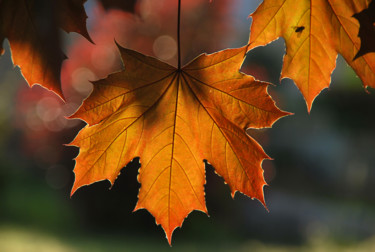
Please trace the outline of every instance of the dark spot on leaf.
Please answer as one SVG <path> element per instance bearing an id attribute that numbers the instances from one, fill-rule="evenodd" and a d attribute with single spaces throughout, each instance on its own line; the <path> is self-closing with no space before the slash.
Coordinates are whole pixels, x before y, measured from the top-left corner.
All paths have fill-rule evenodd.
<path id="1" fill-rule="evenodd" d="M 295 32 L 298 33 L 302 33 L 302 31 L 306 28 L 303 26 L 296 26 L 295 28 Z"/>

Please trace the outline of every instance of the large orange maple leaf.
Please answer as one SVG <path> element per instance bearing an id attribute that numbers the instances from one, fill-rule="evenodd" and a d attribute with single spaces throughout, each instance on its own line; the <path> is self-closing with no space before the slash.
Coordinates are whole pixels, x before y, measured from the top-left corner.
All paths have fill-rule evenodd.
<path id="1" fill-rule="evenodd" d="M 203 54 L 181 69 L 177 69 L 152 57 L 148 57 L 134 51 L 119 47 L 125 67 L 124 71 L 112 74 L 105 79 L 94 82 L 94 90 L 81 107 L 71 118 L 81 118 L 89 124 L 80 132 L 70 145 L 80 147 L 80 153 L 76 159 L 75 180 L 72 190 L 72 194 L 81 186 L 108 179 L 112 185 L 122 169 L 135 157 L 140 157 L 141 166 L 138 179 L 141 185 L 135 210 L 145 208 L 155 217 L 157 223 L 162 225 L 169 242 L 175 228 L 181 225 L 185 217 L 193 210 L 199 210 L 207 213 L 204 192 L 205 176 L 204 159 L 212 164 L 218 174 L 223 177 L 230 188 L 233 196 L 237 190 L 259 200 L 265 205 L 263 190 L 265 183 L 261 166 L 262 160 L 268 158 L 260 145 L 245 133 L 246 128 L 260 128 L 269 127 L 279 118 L 288 114 L 279 110 L 267 92 L 268 83 L 257 81 L 251 76 L 239 72 L 247 50 L 247 46 L 237 49 L 229 49 L 208 55 Z"/>
<path id="2" fill-rule="evenodd" d="M 286 45 L 286 52 L 281 77 L 293 79 L 305 98 L 309 112 L 316 96 L 325 88 L 329 86 L 331 79 L 331 74 L 335 67 L 337 54 L 340 53 L 361 79 L 365 87 L 369 86 L 375 88 L 375 53 L 364 54 L 354 60 L 361 47 L 361 40 L 358 36 L 360 24 L 354 15 L 368 8 L 371 0 L 302 0 L 298 1 L 290 0 L 265 0 L 252 15 L 253 21 L 251 29 L 249 50 L 256 47 L 265 45 L 279 37 L 284 37 Z M 372 23 L 367 27 L 373 27 Z"/>

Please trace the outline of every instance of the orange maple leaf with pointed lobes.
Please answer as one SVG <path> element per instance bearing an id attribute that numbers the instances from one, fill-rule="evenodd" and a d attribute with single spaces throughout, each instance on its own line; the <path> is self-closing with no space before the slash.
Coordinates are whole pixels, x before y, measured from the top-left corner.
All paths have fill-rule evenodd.
<path id="1" fill-rule="evenodd" d="M 72 0 L 42 1 L 30 0 L 26 1 L 18 0 L 0 0 L 0 57 L 4 51 L 2 45 L 4 39 L 8 38 L 12 53 L 12 57 L 14 64 L 19 66 L 24 77 L 30 86 L 38 84 L 48 89 L 53 91 L 61 97 L 63 97 L 60 81 L 60 74 L 62 61 L 66 58 L 61 49 L 61 44 L 59 32 L 60 27 L 67 32 L 75 32 L 79 33 L 91 41 L 86 28 L 86 15 L 83 4 L 87 0 Z"/>
<path id="2" fill-rule="evenodd" d="M 238 49 L 229 49 L 208 55 L 202 54 L 180 70 L 154 58 L 143 55 L 137 52 L 119 47 L 125 67 L 124 71 L 112 74 L 105 79 L 94 82 L 94 90 L 81 107 L 71 118 L 81 118 L 89 124 L 79 132 L 70 145 L 80 147 L 80 153 L 76 159 L 75 180 L 71 193 L 73 194 L 79 187 L 103 180 L 108 180 L 113 184 L 123 167 L 136 157 L 140 157 L 141 167 L 139 171 L 138 180 L 141 185 L 135 210 L 146 208 L 155 218 L 157 223 L 161 224 L 170 244 L 172 234 L 175 228 L 181 226 L 184 219 L 192 210 L 199 210 L 207 213 L 204 194 L 205 174 L 204 159 L 212 164 L 218 174 L 223 177 L 230 188 L 233 196 L 237 190 L 265 204 L 263 190 L 265 183 L 261 166 L 263 159 L 269 158 L 258 143 L 246 134 L 245 129 L 270 127 L 274 122 L 288 113 L 279 110 L 267 92 L 268 83 L 257 81 L 251 76 L 239 72 L 247 50 L 246 46 Z"/>
<path id="3" fill-rule="evenodd" d="M 365 54 L 353 60 L 361 47 L 361 40 L 358 36 L 360 25 L 354 15 L 368 8 L 371 0 L 302 0 L 298 1 L 290 0 L 265 0 L 252 15 L 253 20 L 249 42 L 249 50 L 256 47 L 265 45 L 279 37 L 284 37 L 286 45 L 286 51 L 281 78 L 292 78 L 305 98 L 309 112 L 315 98 L 323 89 L 328 87 L 331 80 L 331 74 L 336 65 L 337 53 L 341 54 L 361 79 L 365 88 L 369 86 L 375 88 L 375 53 Z"/>

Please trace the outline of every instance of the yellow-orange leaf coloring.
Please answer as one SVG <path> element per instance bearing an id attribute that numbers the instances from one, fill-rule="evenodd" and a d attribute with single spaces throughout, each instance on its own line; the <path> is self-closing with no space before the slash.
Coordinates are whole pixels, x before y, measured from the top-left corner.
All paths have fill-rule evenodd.
<path id="1" fill-rule="evenodd" d="M 361 24 L 352 16 L 368 8 L 371 0 L 302 0 L 298 1 L 290 0 L 265 0 L 252 15 L 253 21 L 251 29 L 249 50 L 255 47 L 264 45 L 280 37 L 285 38 L 286 52 L 281 77 L 293 79 L 305 98 L 309 111 L 315 98 L 324 89 L 330 85 L 331 74 L 335 67 L 337 54 L 340 53 L 361 79 L 365 87 L 375 87 L 375 52 L 367 53 L 353 60 L 361 47 L 361 40 L 358 36 Z M 374 32 L 369 29 L 369 33 Z"/>
<path id="2" fill-rule="evenodd" d="M 277 119 L 288 114 L 278 109 L 267 92 L 267 83 L 257 81 L 252 77 L 239 72 L 248 47 L 224 50 L 210 55 L 203 54 L 183 68 L 179 70 L 154 58 L 120 47 L 121 54 L 126 70 L 111 75 L 94 83 L 94 90 L 82 106 L 72 117 L 84 119 L 88 124 L 70 144 L 80 147 L 80 153 L 76 159 L 75 180 L 72 190 L 72 195 L 79 187 L 98 181 L 107 179 L 113 184 L 121 169 L 135 157 L 140 157 L 141 167 L 139 171 L 138 180 L 141 185 L 135 210 L 145 208 L 155 217 L 157 223 L 161 224 L 170 243 L 173 230 L 182 224 L 185 217 L 193 210 L 207 212 L 204 193 L 205 175 L 204 159 L 212 164 L 219 175 L 223 177 L 230 188 L 233 196 L 237 190 L 264 203 L 263 188 L 265 183 L 261 166 L 262 160 L 268 158 L 260 145 L 245 133 L 246 128 L 257 128 L 270 127 Z"/>

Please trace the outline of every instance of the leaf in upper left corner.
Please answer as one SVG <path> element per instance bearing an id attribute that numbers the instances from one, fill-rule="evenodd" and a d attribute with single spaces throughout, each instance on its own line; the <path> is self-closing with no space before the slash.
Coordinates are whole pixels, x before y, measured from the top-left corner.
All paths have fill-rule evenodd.
<path id="1" fill-rule="evenodd" d="M 60 74 L 62 61 L 66 58 L 61 49 L 61 39 L 59 33 L 61 28 L 68 32 L 75 32 L 79 33 L 91 41 L 86 28 L 86 14 L 83 5 L 86 0 L 30 0 L 26 1 L 20 0 L 2 0 L 0 3 L 0 56 L 3 52 L 2 43 L 6 37 L 9 41 L 14 65 L 18 65 L 21 69 L 22 74 L 29 85 L 39 84 L 44 87 L 55 92 L 62 98 L 62 93 L 60 79 Z"/>

